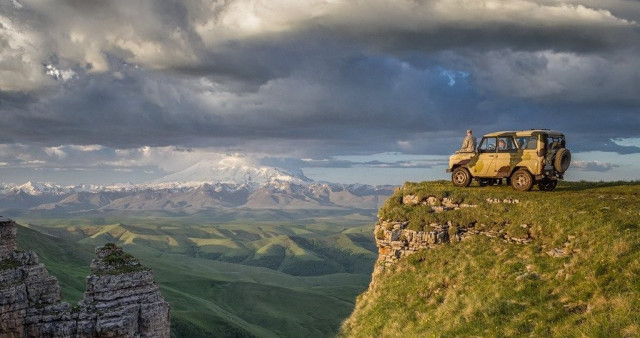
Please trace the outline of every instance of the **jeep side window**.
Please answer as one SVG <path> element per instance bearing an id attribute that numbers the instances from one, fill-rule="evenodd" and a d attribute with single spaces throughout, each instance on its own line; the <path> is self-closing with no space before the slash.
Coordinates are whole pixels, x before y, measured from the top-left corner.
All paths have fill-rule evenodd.
<path id="1" fill-rule="evenodd" d="M 518 147 L 522 150 L 527 149 L 536 149 L 537 145 L 537 138 L 536 136 L 533 136 L 529 137 L 521 137 L 517 138 Z"/>
<path id="2" fill-rule="evenodd" d="M 478 151 L 482 153 L 483 152 L 487 152 L 489 151 L 494 152 L 496 149 L 496 138 L 492 137 L 490 138 L 483 138 L 478 148 Z"/>
<path id="3" fill-rule="evenodd" d="M 498 140 L 498 151 L 501 152 L 510 152 L 516 149 L 512 137 L 499 137 Z"/>
<path id="4" fill-rule="evenodd" d="M 558 137 L 548 137 L 547 140 L 548 147 L 546 147 L 550 150 L 556 150 L 562 148 L 563 144 L 564 146 L 564 141 L 562 138 Z"/>

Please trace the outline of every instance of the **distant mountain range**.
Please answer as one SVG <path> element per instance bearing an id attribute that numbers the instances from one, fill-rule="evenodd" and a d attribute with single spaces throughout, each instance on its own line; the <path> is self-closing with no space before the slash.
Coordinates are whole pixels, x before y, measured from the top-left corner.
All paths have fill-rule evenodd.
<path id="1" fill-rule="evenodd" d="M 204 160 L 185 169 L 150 183 L 136 184 L 90 185 L 61 186 L 53 184 L 30 182 L 20 185 L 0 185 L 0 210 L 19 209 L 47 210 L 69 212 L 97 210 L 112 211 L 123 210 L 148 211 L 196 212 L 202 210 L 222 208 L 273 209 L 377 209 L 393 190 L 393 186 L 376 186 L 353 184 L 318 183 L 304 176 L 303 172 L 281 168 L 261 166 L 238 157 L 229 157 L 219 161 Z"/>

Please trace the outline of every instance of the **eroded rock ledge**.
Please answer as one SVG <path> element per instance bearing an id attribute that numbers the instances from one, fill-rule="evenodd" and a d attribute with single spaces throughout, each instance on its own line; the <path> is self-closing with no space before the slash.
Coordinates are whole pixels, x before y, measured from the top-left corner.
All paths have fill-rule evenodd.
<path id="1" fill-rule="evenodd" d="M 409 221 L 402 222 L 383 219 L 379 219 L 375 226 L 374 232 L 376 244 L 379 250 L 379 255 L 373 276 L 403 257 L 425 249 L 429 249 L 441 244 L 460 241 L 474 235 L 482 235 L 499 239 L 516 244 L 526 244 L 532 240 L 528 232 L 529 224 L 520 224 L 524 235 L 520 237 L 511 236 L 502 230 L 494 227 L 488 227 L 484 224 L 476 222 L 455 225 L 451 222 L 441 223 L 432 223 L 425 227 L 430 230 L 419 231 L 408 229 Z M 402 197 L 402 204 L 409 206 L 429 206 L 434 213 L 440 213 L 467 208 L 475 208 L 479 205 L 464 203 L 455 203 L 452 198 L 431 196 L 421 198 L 417 195 L 407 194 Z M 520 204 L 518 199 L 507 199 L 489 198 L 485 200 L 489 204 L 501 203 L 506 204 Z"/>
<path id="2" fill-rule="evenodd" d="M 484 225 L 473 223 L 463 227 L 455 227 L 449 222 L 444 224 L 434 223 L 429 225 L 432 231 L 418 231 L 406 229 L 409 222 L 380 221 L 375 226 L 375 231 L 376 243 L 379 249 L 378 265 L 387 266 L 394 263 L 401 258 L 414 253 L 420 250 L 431 248 L 437 245 L 454 241 L 461 241 L 472 235 L 482 235 L 501 239 L 507 242 L 519 244 L 525 244 L 531 241 L 530 236 L 520 237 L 512 237 L 499 230 L 483 230 Z M 522 223 L 521 227 L 525 229 L 530 226 Z"/>
<path id="3" fill-rule="evenodd" d="M 18 250 L 16 242 L 17 227 L 12 220 L 0 219 L 0 337 L 170 337 L 170 306 L 162 297 L 151 270 L 142 266 L 138 260 L 112 243 L 96 249 L 96 257 L 91 264 L 91 273 L 87 278 L 87 288 L 83 298 L 76 307 L 61 301 L 61 294 L 57 279 L 49 274 L 34 252 Z"/>

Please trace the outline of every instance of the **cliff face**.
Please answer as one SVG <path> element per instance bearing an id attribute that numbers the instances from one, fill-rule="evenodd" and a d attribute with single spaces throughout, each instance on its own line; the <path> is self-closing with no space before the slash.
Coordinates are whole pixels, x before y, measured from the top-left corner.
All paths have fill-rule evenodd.
<path id="1" fill-rule="evenodd" d="M 111 243 L 96 249 L 96 257 L 91 264 L 91 273 L 87 278 L 87 288 L 83 299 L 74 307 L 67 303 L 61 301 L 60 288 L 55 277 L 49 275 L 44 265 L 39 263 L 37 255 L 33 252 L 24 252 L 17 250 L 16 237 L 17 231 L 14 221 L 0 219 L 0 337 L 32 337 L 55 336 L 99 337 L 169 337 L 170 329 L 170 311 L 168 303 L 162 298 L 158 286 L 154 281 L 152 271 L 142 266 L 138 260 Z"/>

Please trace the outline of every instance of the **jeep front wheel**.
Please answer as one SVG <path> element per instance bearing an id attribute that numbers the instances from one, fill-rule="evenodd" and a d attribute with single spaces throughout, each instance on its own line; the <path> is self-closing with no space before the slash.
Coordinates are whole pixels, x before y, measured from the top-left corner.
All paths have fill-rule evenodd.
<path id="1" fill-rule="evenodd" d="M 531 175 L 527 170 L 523 169 L 518 169 L 511 177 L 511 183 L 512 187 L 516 190 L 523 191 L 527 191 L 531 189 L 533 185 L 533 179 Z"/>
<path id="2" fill-rule="evenodd" d="M 452 176 L 452 182 L 455 186 L 462 187 L 468 187 L 470 184 L 472 179 L 470 173 L 466 168 L 462 167 L 458 167 L 453 171 Z"/>

